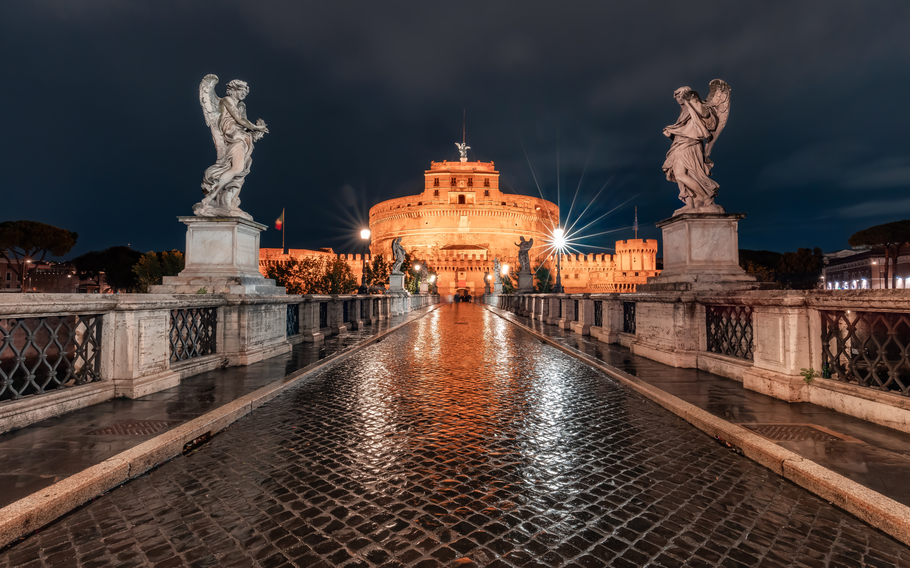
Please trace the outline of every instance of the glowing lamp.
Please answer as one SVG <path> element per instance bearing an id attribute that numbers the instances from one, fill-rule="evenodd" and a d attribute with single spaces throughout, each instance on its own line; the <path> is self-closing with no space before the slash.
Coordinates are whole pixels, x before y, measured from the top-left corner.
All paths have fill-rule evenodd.
<path id="1" fill-rule="evenodd" d="M 370 238 L 371 233 L 369 229 L 364 229 L 360 232 L 361 238 L 365 240 Z"/>
<path id="2" fill-rule="evenodd" d="M 504 263 L 501 267 L 501 273 L 504 274 L 508 273 L 509 267 L 509 265 L 505 264 Z"/>
<path id="3" fill-rule="evenodd" d="M 565 247 L 566 243 L 564 236 L 564 230 L 561 228 L 556 228 L 553 232 L 553 241 L 556 248 L 561 249 Z"/>

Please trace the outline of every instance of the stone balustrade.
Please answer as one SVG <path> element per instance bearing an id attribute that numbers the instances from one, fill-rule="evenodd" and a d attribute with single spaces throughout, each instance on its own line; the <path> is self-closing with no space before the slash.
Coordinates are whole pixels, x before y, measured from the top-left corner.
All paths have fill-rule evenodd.
<path id="1" fill-rule="evenodd" d="M 631 294 L 485 294 L 484 303 L 610 343 L 625 345 L 634 353 L 675 367 L 697 368 L 740 381 L 745 388 L 791 402 L 808 402 L 910 433 L 910 290 L 804 291 L 744 290 L 740 291 L 708 291 L 642 292 Z M 803 372 L 813 369 L 816 375 L 807 383 Z"/>
<path id="2" fill-rule="evenodd" d="M 25 426 L 40 420 L 116 397 L 136 398 L 178 385 L 183 378 L 221 367 L 245 365 L 289 352 L 295 343 L 320 341 L 327 336 L 370 325 L 438 302 L 438 295 L 276 295 L 150 294 L 85 295 L 69 294 L 0 294 L 0 433 Z"/>

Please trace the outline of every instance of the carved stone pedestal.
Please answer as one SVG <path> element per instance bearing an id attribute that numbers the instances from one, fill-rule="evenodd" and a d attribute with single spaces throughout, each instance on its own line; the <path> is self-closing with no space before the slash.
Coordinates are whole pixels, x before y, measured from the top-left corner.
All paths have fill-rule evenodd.
<path id="1" fill-rule="evenodd" d="M 648 284 L 638 286 L 638 291 L 645 292 L 667 291 L 751 289 L 759 286 L 754 277 L 748 274 L 739 266 L 738 251 L 738 220 L 744 218 L 745 214 L 703 213 L 683 213 L 657 223 L 663 234 L 663 250 L 664 266 L 660 276 L 648 278 Z"/>
<path id="2" fill-rule="evenodd" d="M 527 273 L 519 273 L 518 276 L 519 285 L 518 288 L 518 292 L 524 294 L 529 293 L 533 293 L 534 289 L 533 274 Z"/>
<path id="3" fill-rule="evenodd" d="M 402 314 L 407 312 L 408 305 L 410 294 L 404 288 L 404 281 L 405 275 L 402 273 L 396 274 L 394 273 L 390 275 L 388 295 L 390 296 L 390 315 L 394 316 Z"/>
<path id="4" fill-rule="evenodd" d="M 164 277 L 162 285 L 151 287 L 150 293 L 196 293 L 205 288 L 205 293 L 230 294 L 285 294 L 285 289 L 277 286 L 273 280 L 265 279 L 258 270 L 260 233 L 267 226 L 239 217 L 208 217 L 186 216 L 177 218 L 187 226 L 185 268 L 177 277 Z"/>

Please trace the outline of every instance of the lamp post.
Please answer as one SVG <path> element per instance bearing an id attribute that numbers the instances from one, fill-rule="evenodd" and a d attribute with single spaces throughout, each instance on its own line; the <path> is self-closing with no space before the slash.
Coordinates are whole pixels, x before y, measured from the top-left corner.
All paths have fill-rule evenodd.
<path id="1" fill-rule="evenodd" d="M 368 245 L 371 233 L 369 229 L 363 229 L 360 234 L 363 244 L 362 267 L 362 280 L 360 288 L 358 291 L 359 294 L 367 294 L 368 290 L 366 282 L 366 257 Z"/>
<path id="2" fill-rule="evenodd" d="M 559 294 L 564 292 L 561 284 L 561 259 L 562 251 L 565 245 L 564 232 L 563 228 L 556 228 L 553 232 L 553 243 L 556 249 L 557 255 L 557 272 L 556 283 L 553 292 Z"/>
<path id="3" fill-rule="evenodd" d="M 435 274 L 431 274 L 428 279 L 428 281 L 431 287 L 430 291 L 431 293 L 435 293 L 435 284 L 436 276 Z"/>

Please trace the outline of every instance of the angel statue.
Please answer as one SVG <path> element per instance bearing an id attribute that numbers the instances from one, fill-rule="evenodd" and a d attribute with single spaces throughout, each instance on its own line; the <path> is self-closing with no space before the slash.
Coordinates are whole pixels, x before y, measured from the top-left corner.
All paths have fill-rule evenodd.
<path id="1" fill-rule="evenodd" d="M 232 80 L 226 86 L 226 97 L 218 98 L 214 88 L 220 79 L 215 75 L 209 74 L 202 80 L 199 90 L 200 103 L 202 107 L 206 124 L 210 127 L 217 153 L 216 163 L 205 171 L 202 186 L 204 198 L 192 208 L 197 216 L 234 216 L 252 220 L 251 216 L 240 209 L 239 192 L 250 169 L 253 144 L 269 132 L 264 121 L 260 118 L 255 125 L 248 120 L 244 100 L 250 91 L 246 81 Z"/>
<path id="2" fill-rule="evenodd" d="M 686 212 L 725 212 L 722 207 L 713 202 L 720 184 L 709 178 L 714 164 L 709 158 L 714 144 L 726 124 L 730 108 L 730 86 L 722 80 L 715 79 L 710 82 L 710 92 L 706 101 L 702 101 L 697 92 L 688 87 L 681 87 L 674 92 L 674 97 L 681 107 L 681 114 L 676 123 L 665 128 L 662 133 L 673 141 L 662 167 L 669 181 L 678 183 L 680 193 L 678 198 L 686 204 L 674 214 Z"/>
<path id="3" fill-rule="evenodd" d="M 520 273 L 531 274 L 531 269 L 529 257 L 529 251 L 533 245 L 533 238 L 526 241 L 523 236 L 520 236 L 520 242 L 514 244 L 519 247 L 519 251 L 518 255 L 520 268 Z"/>
<path id="4" fill-rule="evenodd" d="M 396 237 L 392 243 L 392 249 L 394 260 L 392 271 L 393 274 L 402 274 L 401 267 L 405 260 L 406 251 L 401 244 L 402 237 Z"/>
<path id="5" fill-rule="evenodd" d="M 501 272 L 501 264 L 498 258 L 498 257 L 493 259 L 493 273 L 497 279 L 500 278 Z"/>
<path id="6" fill-rule="evenodd" d="M 471 147 L 467 146 L 465 142 L 459 143 L 456 142 L 455 144 L 458 149 L 460 153 L 460 162 L 467 162 L 468 158 L 467 157 L 467 150 L 471 149 Z"/>

